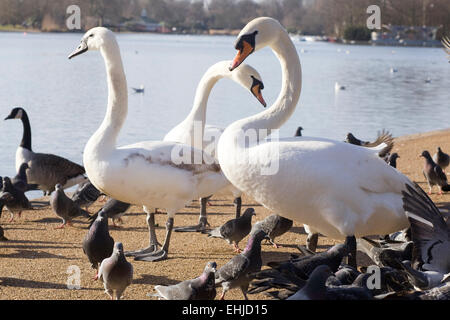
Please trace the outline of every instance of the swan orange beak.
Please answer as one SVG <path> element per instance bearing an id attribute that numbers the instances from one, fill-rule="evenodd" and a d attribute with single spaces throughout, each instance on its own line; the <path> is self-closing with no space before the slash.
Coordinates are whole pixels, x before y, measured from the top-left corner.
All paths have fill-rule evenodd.
<path id="1" fill-rule="evenodd" d="M 253 46 L 249 43 L 247 41 L 243 41 L 242 44 L 242 49 L 238 51 L 238 52 L 233 60 L 231 65 L 230 66 L 229 70 L 232 71 L 240 65 L 254 50 Z"/>
<path id="2" fill-rule="evenodd" d="M 261 104 L 265 107 L 267 105 L 262 95 L 262 93 L 259 85 L 255 85 L 251 90 L 253 94 Z"/>

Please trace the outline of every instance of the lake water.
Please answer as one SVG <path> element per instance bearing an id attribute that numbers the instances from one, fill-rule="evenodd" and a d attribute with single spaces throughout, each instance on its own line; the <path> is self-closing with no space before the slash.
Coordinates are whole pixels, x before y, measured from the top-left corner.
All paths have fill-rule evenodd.
<path id="1" fill-rule="evenodd" d="M 450 66 L 447 62 L 445 52 L 439 48 L 419 48 L 352 46 L 324 43 L 295 42 L 302 64 L 302 91 L 296 111 L 281 129 L 281 136 L 291 136 L 300 124 L 304 129 L 303 135 L 319 136 L 341 140 L 350 132 L 363 139 L 374 139 L 378 130 L 386 128 L 396 136 L 445 128 L 449 128 L 450 94 Z M 97 52 L 89 52 L 72 60 L 66 58 L 79 43 L 82 34 L 44 34 L 0 33 L 0 119 L 6 117 L 15 105 L 26 109 L 31 120 L 33 149 L 37 152 L 55 153 L 81 163 L 84 146 L 104 117 L 107 99 L 107 89 L 103 59 Z M 134 94 L 130 88 L 128 117 L 119 139 L 119 146 L 145 140 L 160 139 L 187 115 L 192 105 L 196 85 L 207 68 L 218 61 L 232 59 L 236 53 L 233 47 L 235 37 L 221 36 L 193 36 L 138 34 L 119 34 L 118 38 L 129 87 L 145 86 L 145 94 Z M 231 81 L 224 79 L 214 89 L 209 101 L 207 123 L 225 126 L 236 120 L 259 112 L 263 109 L 250 93 Z M 281 71 L 279 63 L 270 49 L 266 48 L 249 57 L 246 62 L 256 68 L 262 75 L 265 87 L 263 94 L 269 106 L 277 98 L 281 84 Z M 18 120 L 0 121 L 0 175 L 14 175 L 15 151 L 22 137 L 22 125 Z M 347 87 L 336 93 L 335 82 Z M 398 72 L 389 72 L 394 67 Z"/>

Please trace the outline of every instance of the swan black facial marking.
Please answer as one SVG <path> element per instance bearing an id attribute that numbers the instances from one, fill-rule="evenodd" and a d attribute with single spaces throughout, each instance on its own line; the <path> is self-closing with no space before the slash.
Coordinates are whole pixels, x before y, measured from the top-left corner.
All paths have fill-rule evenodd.
<path id="1" fill-rule="evenodd" d="M 264 85 L 262 81 L 259 80 L 253 76 L 250 77 L 254 80 L 253 81 L 251 87 L 251 91 L 254 87 L 259 86 L 259 91 L 263 89 L 264 89 Z"/>
<path id="2" fill-rule="evenodd" d="M 257 30 L 253 32 L 254 33 L 244 35 L 240 37 L 237 41 L 235 45 L 235 49 L 241 51 L 243 50 L 244 46 L 244 42 L 246 42 L 251 46 L 252 50 L 250 53 L 251 53 L 254 51 L 255 47 L 255 38 L 257 33 L 258 35 L 258 31 Z"/>

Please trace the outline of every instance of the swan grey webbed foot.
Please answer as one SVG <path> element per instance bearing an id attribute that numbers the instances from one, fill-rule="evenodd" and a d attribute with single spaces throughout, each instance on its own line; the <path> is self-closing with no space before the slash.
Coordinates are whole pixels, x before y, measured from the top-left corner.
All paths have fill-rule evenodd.
<path id="1" fill-rule="evenodd" d="M 235 214 L 236 214 L 235 218 L 239 218 L 241 214 L 242 198 L 240 197 L 236 197 L 233 202 L 233 203 L 235 207 Z"/>
<path id="2" fill-rule="evenodd" d="M 166 260 L 168 256 L 170 240 L 172 231 L 173 229 L 174 219 L 169 217 L 166 223 L 166 235 L 165 240 L 163 246 L 160 250 L 156 251 L 150 253 L 142 254 L 135 256 L 134 260 L 139 261 L 146 261 L 155 262 L 159 261 Z"/>
<path id="3" fill-rule="evenodd" d="M 154 244 L 152 244 L 145 248 L 139 250 L 133 251 L 129 251 L 124 253 L 125 256 L 128 257 L 136 257 L 142 255 L 153 253 L 157 251 L 158 251 L 158 245 L 161 245 L 158 243 Z"/>
<path id="4" fill-rule="evenodd" d="M 207 220 L 207 215 L 206 208 L 208 201 L 209 200 L 211 196 L 207 197 L 201 198 L 200 203 L 201 201 L 200 214 L 199 221 L 197 225 L 181 227 L 174 228 L 175 233 L 176 232 L 198 232 L 202 233 L 206 231 L 208 226 L 210 227 L 210 225 L 208 221 Z"/>

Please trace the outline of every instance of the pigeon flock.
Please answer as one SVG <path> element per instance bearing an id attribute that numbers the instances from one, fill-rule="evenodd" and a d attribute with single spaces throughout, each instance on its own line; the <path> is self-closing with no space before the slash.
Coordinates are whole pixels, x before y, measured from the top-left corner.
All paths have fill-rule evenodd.
<path id="1" fill-rule="evenodd" d="M 229 290 L 239 289 L 244 299 L 260 293 L 278 300 L 450 300 L 450 226 L 437 207 L 417 183 L 411 182 L 397 170 L 397 161 L 403 161 L 397 152 L 392 152 L 395 140 L 389 132 L 382 130 L 374 142 L 362 141 L 349 132 L 344 142 L 303 136 L 304 127 L 298 127 L 294 137 L 279 140 L 286 149 L 283 155 L 288 174 L 294 177 L 297 169 L 307 175 L 312 190 L 316 183 L 313 175 L 296 162 L 305 153 L 323 152 L 336 162 L 343 161 L 345 153 L 353 153 L 358 162 L 373 163 L 375 175 L 363 176 L 362 180 L 378 181 L 358 188 L 377 213 L 379 194 L 392 194 L 379 211 L 404 212 L 389 232 L 367 235 L 371 224 L 382 226 L 397 217 L 368 213 L 365 223 L 370 226 L 365 229 L 359 221 L 351 225 L 350 220 L 366 212 L 360 203 L 343 204 L 352 194 L 340 193 L 338 205 L 344 214 L 336 214 L 325 205 L 333 202 L 327 198 L 337 181 L 331 181 L 328 188 L 306 196 L 296 191 L 302 182 L 287 184 L 272 179 L 273 186 L 262 179 L 246 177 L 247 172 L 230 170 L 219 147 L 218 154 L 208 155 L 206 151 L 185 143 L 193 156 L 200 154 L 214 164 L 202 163 L 198 166 L 172 163 L 166 158 L 168 146 L 177 145 L 179 141 L 145 142 L 114 149 L 103 152 L 96 143 L 110 145 L 100 129 L 89 141 L 84 153 L 84 166 L 53 154 L 37 153 L 32 150 L 30 118 L 24 108 L 13 108 L 5 119 L 19 119 L 23 126 L 23 136 L 16 153 L 16 175 L 0 177 L 0 214 L 8 210 L 11 223 L 25 211 L 38 209 L 26 196 L 28 191 L 39 190 L 49 197 L 49 205 L 61 224 L 53 229 L 78 228 L 83 230 L 84 238 L 78 240 L 86 262 L 95 270 L 92 280 L 103 284 L 106 295 L 112 299 L 126 298 L 126 288 L 133 284 L 134 270 L 131 259 L 156 263 L 169 259 L 169 247 L 172 231 L 199 232 L 205 242 L 223 244 L 225 253 L 234 250 L 232 258 L 220 265 L 209 256 L 207 264 L 195 265 L 198 277 L 173 284 L 157 284 L 147 296 L 167 300 L 223 300 Z M 122 64 L 114 34 L 106 28 L 94 28 L 86 33 L 78 47 L 68 58 L 72 58 L 90 50 L 100 50 L 105 59 L 120 59 L 106 66 L 117 70 L 108 70 L 108 80 L 113 82 L 110 89 L 126 89 L 124 77 L 120 77 Z M 236 44 L 238 53 L 234 61 L 225 63 L 227 76 L 244 86 L 266 107 L 261 91 L 264 87 L 257 71 L 245 64 L 233 73 L 247 56 L 261 48 L 255 44 L 257 31 L 242 34 Z M 285 214 L 294 206 L 294 212 L 314 212 L 314 205 L 326 207 L 326 214 L 303 222 L 307 236 L 306 245 L 296 244 L 297 253 L 278 261 L 267 261 L 262 245 L 267 245 L 275 251 L 282 246 L 275 239 L 293 230 L 294 221 L 293 214 Z M 149 247 L 136 251 L 125 251 L 126 241 L 118 242 L 111 236 L 108 218 L 112 220 L 114 232 L 123 232 L 123 217 L 132 205 L 144 208 L 149 235 Z M 446 173 L 450 160 L 449 156 L 439 145 L 433 157 L 426 149 L 420 155 L 424 160 L 422 172 L 431 194 L 436 185 L 439 195 L 450 190 Z M 299 81 L 295 75 L 296 54 L 289 53 L 291 45 L 280 24 L 273 19 L 259 17 L 242 30 L 250 30 L 253 25 L 261 26 L 261 36 L 266 36 L 272 48 L 280 51 L 279 56 L 292 64 L 293 88 Z M 228 187 L 235 199 L 236 216 L 222 225 L 212 228 L 205 218 L 209 199 Z M 175 213 L 194 200 L 200 200 L 200 225 L 173 229 Z M 253 223 L 258 217 L 254 208 L 250 206 L 241 215 L 242 193 L 249 195 L 260 186 L 262 194 L 267 191 L 266 198 L 253 196 L 255 202 L 266 207 L 272 214 Z M 317 253 L 319 235 L 329 236 L 319 228 L 328 225 L 342 242 Z M 163 246 L 157 241 L 155 215 L 158 209 L 167 212 L 166 233 Z M 0 227 L 0 241 L 8 241 L 15 229 Z M 371 266 L 357 265 L 357 250 L 371 260 Z M 89 208 L 103 197 L 109 197 L 97 212 L 91 213 Z M 108 107 L 115 103 L 126 105 L 126 98 L 118 93 Z M 270 191 L 283 193 L 283 199 L 269 199 Z M 280 94 L 280 99 L 296 100 L 295 93 Z M 296 142 L 313 142 L 313 152 Z M 230 137 L 228 130 L 222 130 L 220 143 Z M 150 181 L 148 172 L 159 175 L 159 181 Z M 309 201 L 305 208 L 291 199 Z M 337 175 L 348 175 L 347 166 L 340 167 L 346 172 L 332 172 Z M 270 106 L 262 118 L 266 121 L 272 113 Z M 78 188 L 70 195 L 64 190 L 74 186 Z M 144 86 L 132 89 L 137 93 L 144 93 Z M 244 250 L 238 246 L 245 238 L 247 242 Z M 326 174 L 328 169 L 317 163 L 317 167 Z M 272 210 L 271 204 L 287 209 Z M 309 162 L 320 162 L 321 154 Z M 110 170 L 111 181 L 102 170 Z M 118 180 L 129 187 L 114 185 Z M 132 166 L 140 166 L 135 175 Z M 190 238 L 186 232 L 177 236 Z M 141 201 L 135 193 L 147 199 Z M 253 183 L 245 185 L 245 178 Z M 234 182 L 243 184 L 239 189 Z"/>

